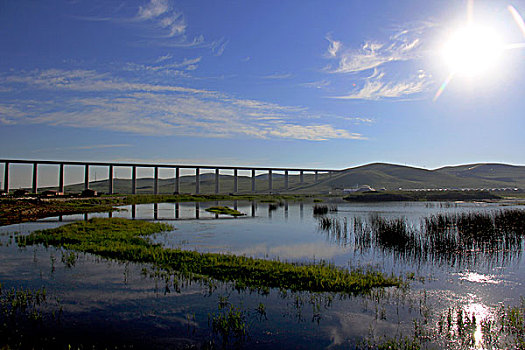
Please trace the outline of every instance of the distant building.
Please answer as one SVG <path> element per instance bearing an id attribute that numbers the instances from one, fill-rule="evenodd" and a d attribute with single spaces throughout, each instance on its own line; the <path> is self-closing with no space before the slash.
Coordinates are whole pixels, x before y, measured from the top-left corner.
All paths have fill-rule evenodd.
<path id="1" fill-rule="evenodd" d="M 361 186 L 351 189 L 343 189 L 343 194 L 346 194 L 358 192 L 367 192 L 371 191 L 375 192 L 376 190 L 368 185 L 361 185 Z"/>

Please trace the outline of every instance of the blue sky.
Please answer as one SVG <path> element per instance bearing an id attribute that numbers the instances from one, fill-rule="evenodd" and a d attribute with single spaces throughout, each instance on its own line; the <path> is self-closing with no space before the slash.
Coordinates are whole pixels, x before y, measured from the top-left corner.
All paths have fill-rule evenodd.
<path id="1" fill-rule="evenodd" d="M 444 63 L 440 50 L 449 33 L 467 21 L 467 1 L 257 1 L 143 0 L 139 1 L 75 0 L 4 0 L 0 2 L 0 158 L 157 162 L 199 164 L 344 168 L 374 162 L 386 162 L 433 168 L 460 163 L 493 162 L 524 164 L 525 74 L 523 61 L 525 49 L 505 50 L 490 72 L 473 78 L 455 75 L 438 99 L 436 93 L 451 71 Z M 496 28 L 505 45 L 524 42 L 525 38 L 507 6 L 511 5 L 519 13 L 525 13 L 525 1 L 491 1 L 473 1 L 473 18 L 481 24 Z"/>

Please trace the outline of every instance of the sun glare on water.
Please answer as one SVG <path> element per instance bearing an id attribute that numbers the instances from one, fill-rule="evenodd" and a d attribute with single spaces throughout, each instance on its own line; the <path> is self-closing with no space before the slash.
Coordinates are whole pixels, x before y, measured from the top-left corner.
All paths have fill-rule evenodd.
<path id="1" fill-rule="evenodd" d="M 503 50 L 503 45 L 495 30 L 490 28 L 473 24 L 469 25 L 454 32 L 442 48 L 442 57 L 448 66 L 452 74 L 473 77 L 480 75 L 496 68 L 499 59 Z"/>

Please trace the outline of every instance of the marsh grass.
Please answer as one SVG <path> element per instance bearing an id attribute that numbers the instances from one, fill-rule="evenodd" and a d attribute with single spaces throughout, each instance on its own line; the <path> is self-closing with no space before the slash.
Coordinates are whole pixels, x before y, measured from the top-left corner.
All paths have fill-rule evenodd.
<path id="1" fill-rule="evenodd" d="M 41 347 L 43 343 L 51 341 L 48 337 L 44 336 L 37 332 L 42 330 L 45 325 L 58 324 L 62 313 L 62 307 L 57 299 L 50 302 L 45 288 L 34 289 L 21 287 L 6 289 L 0 283 L 0 348 L 5 349 L 28 348 L 36 348 Z"/>
<path id="2" fill-rule="evenodd" d="M 206 211 L 218 214 L 228 215 L 236 217 L 238 216 L 242 216 L 247 215 L 237 210 L 230 208 L 226 206 L 212 206 L 214 207 L 207 208 Z"/>
<path id="3" fill-rule="evenodd" d="M 508 209 L 499 211 L 485 212 L 471 212 L 455 214 L 438 214 L 423 218 L 420 227 L 410 224 L 406 218 L 402 217 L 386 219 L 376 214 L 370 215 L 367 220 L 357 216 L 351 219 L 350 224 L 344 223 L 336 216 L 321 216 L 317 218 L 319 229 L 324 232 L 334 242 L 342 246 L 353 244 L 354 250 L 363 252 L 375 247 L 392 254 L 396 257 L 411 261 L 431 261 L 436 263 L 462 266 L 467 265 L 473 265 L 483 262 L 490 264 L 495 263 L 505 263 L 522 255 L 525 235 L 525 211 L 516 209 Z"/>
<path id="4" fill-rule="evenodd" d="M 239 308 L 230 303 L 227 298 L 220 298 L 218 305 L 218 312 L 216 313 L 208 314 L 208 327 L 210 325 L 214 336 L 220 338 L 223 349 L 231 345 L 237 347 L 241 346 L 248 338 L 248 331 L 246 311 Z"/>
<path id="5" fill-rule="evenodd" d="M 520 305 L 514 306 L 501 305 L 496 311 L 482 319 L 477 319 L 475 313 L 469 313 L 461 306 L 450 307 L 442 313 L 433 321 L 428 322 L 413 320 L 413 334 L 379 337 L 371 335 L 359 345 L 359 349 L 394 349 L 403 350 L 426 349 L 514 349 L 525 350 L 525 300 L 522 296 Z"/>
<path id="6" fill-rule="evenodd" d="M 327 205 L 314 205 L 313 208 L 313 214 L 316 215 L 324 215 L 328 213 L 329 209 Z"/>
<path id="7" fill-rule="evenodd" d="M 61 247 L 74 251 L 94 254 L 105 258 L 132 262 L 153 264 L 167 271 L 180 274 L 188 278 L 204 280 L 210 278 L 221 281 L 234 283 L 238 288 L 260 289 L 273 288 L 321 292 L 335 292 L 345 294 L 369 293 L 375 287 L 398 286 L 402 283 L 400 279 L 392 276 L 388 277 L 376 270 L 346 269 L 324 262 L 304 264 L 252 258 L 228 254 L 202 253 L 177 249 L 169 249 L 153 243 L 143 236 L 173 229 L 169 224 L 115 218 L 109 219 L 95 218 L 88 221 L 77 222 L 52 229 L 36 231 L 27 236 L 17 238 L 17 243 L 21 247 L 37 244 Z"/>

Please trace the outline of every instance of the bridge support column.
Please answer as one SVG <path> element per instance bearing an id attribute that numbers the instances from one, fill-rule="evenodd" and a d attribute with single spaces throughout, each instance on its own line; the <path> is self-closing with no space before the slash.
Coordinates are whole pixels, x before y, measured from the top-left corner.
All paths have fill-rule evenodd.
<path id="1" fill-rule="evenodd" d="M 219 184 L 220 172 L 219 174 L 220 169 L 218 168 L 216 168 L 215 171 L 215 194 L 218 194 L 219 192 Z"/>
<path id="2" fill-rule="evenodd" d="M 315 171 L 315 182 L 319 181 L 318 180 L 318 171 Z"/>
<path id="3" fill-rule="evenodd" d="M 84 185 L 84 189 L 88 189 L 89 187 L 89 164 L 85 164 L 85 168 Z"/>
<path id="4" fill-rule="evenodd" d="M 160 168 L 156 167 L 154 169 L 154 193 L 155 195 L 158 194 L 158 185 L 159 169 Z"/>
<path id="5" fill-rule="evenodd" d="M 273 188 L 272 177 L 273 177 L 272 175 L 272 171 L 273 170 L 269 169 L 268 174 L 268 181 L 269 191 L 271 192 Z"/>
<path id="6" fill-rule="evenodd" d="M 252 190 L 250 191 L 255 192 L 256 190 L 256 184 L 255 169 L 252 169 L 251 172 L 252 188 Z"/>
<path id="7" fill-rule="evenodd" d="M 38 189 L 37 190 L 38 178 L 37 179 L 38 171 L 38 165 L 35 161 L 35 163 L 33 163 L 33 168 L 32 185 L 32 192 L 36 194 Z"/>
<path id="8" fill-rule="evenodd" d="M 233 192 L 236 193 L 238 192 L 238 169 L 234 169 L 234 185 Z"/>
<path id="9" fill-rule="evenodd" d="M 304 182 L 304 172 L 302 169 L 300 172 L 300 183 L 303 184 Z"/>
<path id="10" fill-rule="evenodd" d="M 136 194 L 136 179 L 137 181 L 136 172 L 136 166 L 132 166 L 132 194 Z"/>
<path id="11" fill-rule="evenodd" d="M 5 193 L 8 193 L 9 191 L 9 162 L 6 162 L 4 168 L 4 189 Z"/>
<path id="12" fill-rule="evenodd" d="M 288 190 L 289 188 L 289 171 L 287 170 L 285 170 L 285 174 L 284 185 L 285 190 Z"/>
<path id="13" fill-rule="evenodd" d="M 64 193 L 64 164 L 60 164 L 59 167 L 59 185 L 58 192 L 63 193 Z"/>
<path id="14" fill-rule="evenodd" d="M 114 169 L 113 165 L 111 165 L 109 166 L 108 183 L 108 193 L 111 194 L 113 194 L 114 189 L 113 191 L 114 179 L 113 181 L 114 175 Z"/>
<path id="15" fill-rule="evenodd" d="M 195 179 L 196 183 L 195 186 L 195 190 L 196 194 L 199 194 L 200 192 L 200 168 L 196 168 L 195 173 Z"/>
<path id="16" fill-rule="evenodd" d="M 180 192 L 180 168 L 176 167 L 178 168 L 175 168 L 175 185 L 174 194 L 179 194 Z"/>

